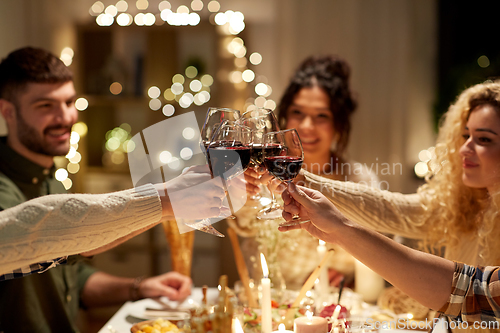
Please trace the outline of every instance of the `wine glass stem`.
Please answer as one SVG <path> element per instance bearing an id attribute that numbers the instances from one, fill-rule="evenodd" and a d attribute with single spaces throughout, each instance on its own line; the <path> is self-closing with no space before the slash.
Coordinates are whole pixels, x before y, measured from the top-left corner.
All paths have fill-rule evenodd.
<path id="1" fill-rule="evenodd" d="M 227 184 L 224 178 L 222 176 L 221 178 L 223 187 L 226 194 L 227 199 L 230 211 L 231 211 L 232 216 L 234 216 L 233 206 L 231 202 L 230 196 L 227 188 Z"/>

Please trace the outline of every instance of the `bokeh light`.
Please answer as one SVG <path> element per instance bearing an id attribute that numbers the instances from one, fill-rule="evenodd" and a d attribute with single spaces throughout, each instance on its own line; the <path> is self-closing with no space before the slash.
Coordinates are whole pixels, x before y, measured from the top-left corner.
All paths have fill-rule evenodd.
<path id="1" fill-rule="evenodd" d="M 79 97 L 75 102 L 75 106 L 77 110 L 82 111 L 86 110 L 87 109 L 89 104 L 86 98 L 82 97 Z"/>
<path id="2" fill-rule="evenodd" d="M 161 94 L 161 90 L 156 86 L 151 86 L 148 90 L 148 96 L 153 99 L 158 98 Z"/>
<path id="3" fill-rule="evenodd" d="M 113 82 L 110 86 L 109 90 L 113 95 L 117 95 L 121 93 L 123 89 L 122 85 L 118 82 Z"/>
<path id="4" fill-rule="evenodd" d="M 213 0 L 209 2 L 207 6 L 208 10 L 213 13 L 218 12 L 220 9 L 220 3 L 218 1 L 214 0 Z"/>
<path id="5" fill-rule="evenodd" d="M 130 14 L 126 13 L 122 13 L 118 15 L 116 20 L 118 25 L 123 26 L 127 26 L 131 25 L 133 21 L 133 17 Z"/>
<path id="6" fill-rule="evenodd" d="M 136 6 L 138 10 L 146 10 L 149 6 L 149 2 L 146 0 L 137 0 L 136 2 Z"/>
<path id="7" fill-rule="evenodd" d="M 169 10 L 171 9 L 171 5 L 169 1 L 161 1 L 158 6 L 159 10 L 162 11 L 167 9 Z"/>
<path id="8" fill-rule="evenodd" d="M 187 127 L 183 130 L 182 135 L 186 140 L 190 140 L 194 138 L 196 133 L 194 129 L 190 127 Z"/>
<path id="9" fill-rule="evenodd" d="M 477 61 L 479 66 L 483 68 L 489 67 L 490 63 L 490 62 L 489 58 L 485 55 L 483 55 L 479 57 Z"/>
<path id="10" fill-rule="evenodd" d="M 124 12 L 128 10 L 128 4 L 125 0 L 121 0 L 117 2 L 116 5 L 115 5 L 119 13 L 120 12 Z"/>
<path id="11" fill-rule="evenodd" d="M 174 106 L 170 104 L 166 104 L 163 108 L 162 112 L 164 115 L 168 117 L 172 116 L 175 112 L 175 110 Z"/>
<path id="12" fill-rule="evenodd" d="M 188 147 L 184 147 L 180 152 L 180 156 L 183 160 L 187 160 L 191 159 L 193 155 L 193 150 Z"/>
<path id="13" fill-rule="evenodd" d="M 261 57 L 260 53 L 255 52 L 251 54 L 249 58 L 250 62 L 254 65 L 259 65 L 262 61 L 262 55 Z"/>
<path id="14" fill-rule="evenodd" d="M 194 80 L 190 82 L 189 86 L 191 90 L 191 91 L 195 92 L 199 92 L 202 88 L 203 86 L 200 80 Z"/>
<path id="15" fill-rule="evenodd" d="M 160 109 L 162 105 L 161 101 L 158 99 L 154 98 L 150 100 L 149 105 L 150 109 L 154 111 L 156 111 Z"/>
<path id="16" fill-rule="evenodd" d="M 194 0 L 191 2 L 191 6 L 192 10 L 197 11 L 201 11 L 203 8 L 203 2 L 200 0 Z"/>
<path id="17" fill-rule="evenodd" d="M 197 76 L 198 75 L 198 71 L 196 67 L 194 66 L 188 66 L 185 70 L 185 75 L 189 78 L 193 78 Z"/>

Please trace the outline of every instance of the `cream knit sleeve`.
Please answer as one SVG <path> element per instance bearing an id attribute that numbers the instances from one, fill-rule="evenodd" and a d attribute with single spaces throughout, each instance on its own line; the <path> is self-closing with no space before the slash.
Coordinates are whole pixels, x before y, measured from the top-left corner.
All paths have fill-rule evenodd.
<path id="1" fill-rule="evenodd" d="M 409 195 L 381 190 L 358 183 L 330 180 L 303 170 L 301 172 L 305 178 L 305 186 L 319 191 L 329 198 L 344 215 L 350 219 L 364 226 L 380 232 L 400 235 L 409 238 L 424 238 L 426 233 L 427 226 L 423 223 L 423 218 L 424 209 L 421 204 L 421 197 L 418 193 Z M 302 182 L 298 185 L 304 185 Z"/>
<path id="2" fill-rule="evenodd" d="M 48 260 L 63 256 L 76 254 L 91 250 L 110 243 L 135 231 L 159 222 L 162 210 L 159 195 L 153 185 L 148 184 L 133 189 L 105 194 L 65 194 L 49 195 L 34 199 L 0 212 L 0 274 L 8 273 L 15 269 L 34 263 Z"/>

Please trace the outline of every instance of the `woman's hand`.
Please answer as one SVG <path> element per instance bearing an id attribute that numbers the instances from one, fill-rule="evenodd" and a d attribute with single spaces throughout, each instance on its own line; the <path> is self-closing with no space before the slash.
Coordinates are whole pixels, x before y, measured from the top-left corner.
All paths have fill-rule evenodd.
<path id="1" fill-rule="evenodd" d="M 246 183 L 246 190 L 248 194 L 248 195 L 252 196 L 257 195 L 260 191 L 261 179 L 261 175 L 258 171 L 258 169 L 256 169 L 248 167 L 244 174 Z"/>
<path id="2" fill-rule="evenodd" d="M 310 219 L 310 222 L 289 226 L 280 226 L 279 231 L 286 231 L 296 229 L 304 229 L 312 235 L 329 243 L 336 243 L 337 233 L 342 226 L 350 223 L 324 195 L 317 191 L 305 187 L 297 186 L 291 182 L 288 188 L 282 194 L 284 205 L 283 217 L 286 221 L 290 221 L 296 213 L 304 220 Z"/>

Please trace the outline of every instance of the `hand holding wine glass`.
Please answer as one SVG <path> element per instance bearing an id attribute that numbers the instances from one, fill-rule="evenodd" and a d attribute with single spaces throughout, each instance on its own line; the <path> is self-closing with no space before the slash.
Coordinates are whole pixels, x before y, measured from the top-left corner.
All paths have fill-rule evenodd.
<path id="1" fill-rule="evenodd" d="M 288 185 L 299 173 L 301 169 L 303 161 L 303 151 L 301 142 L 298 134 L 295 129 L 289 129 L 287 130 L 268 133 L 265 135 L 263 148 L 264 164 L 268 171 L 275 177 Z M 310 220 L 303 220 L 298 216 L 294 216 L 290 221 L 279 224 L 282 226 L 288 226 L 307 222 Z"/>
<path id="2" fill-rule="evenodd" d="M 202 151 L 207 155 L 207 149 L 214 135 L 219 127 L 225 122 L 236 122 L 240 117 L 240 113 L 238 110 L 227 108 L 213 107 L 209 107 L 205 119 L 200 135 L 200 146 Z M 193 222 L 184 222 L 188 227 L 202 231 L 220 237 L 224 237 L 224 235 L 217 231 L 211 224 L 229 216 L 225 213 L 221 213 L 221 215 L 215 218 L 207 218 Z M 223 207 L 222 211 L 227 211 L 227 208 Z"/>

